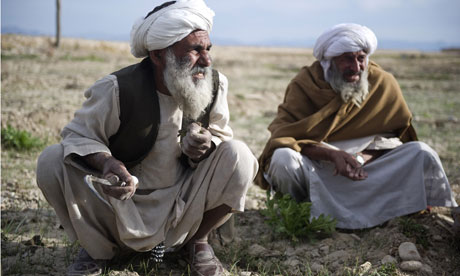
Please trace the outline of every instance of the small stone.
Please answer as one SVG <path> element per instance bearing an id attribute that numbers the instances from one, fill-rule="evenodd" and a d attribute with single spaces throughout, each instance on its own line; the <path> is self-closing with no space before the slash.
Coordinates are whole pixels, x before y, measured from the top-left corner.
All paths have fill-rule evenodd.
<path id="1" fill-rule="evenodd" d="M 350 256 L 348 252 L 343 250 L 339 250 L 331 253 L 325 257 L 325 260 L 328 261 L 337 261 L 344 262 L 349 259 L 349 255 Z"/>
<path id="2" fill-rule="evenodd" d="M 313 258 L 317 258 L 322 256 L 320 255 L 318 249 L 314 249 L 310 252 L 310 256 Z"/>
<path id="3" fill-rule="evenodd" d="M 336 271 L 340 269 L 342 266 L 341 262 L 339 261 L 335 261 L 331 263 L 328 267 L 328 269 L 332 271 Z"/>
<path id="4" fill-rule="evenodd" d="M 419 271 L 422 267 L 422 263 L 418 261 L 410 260 L 412 261 L 405 261 L 400 264 L 400 268 L 405 271 Z"/>
<path id="5" fill-rule="evenodd" d="M 301 244 L 295 248 L 295 254 L 298 255 L 307 255 L 313 250 L 314 250 L 312 246 L 309 244 Z"/>
<path id="6" fill-rule="evenodd" d="M 285 251 L 285 255 L 288 256 L 292 256 L 296 255 L 296 252 L 294 248 L 290 247 L 288 247 Z"/>
<path id="7" fill-rule="evenodd" d="M 335 244 L 335 240 L 331 238 L 327 238 L 323 240 L 322 240 L 320 245 L 322 246 L 323 245 L 330 245 Z"/>
<path id="8" fill-rule="evenodd" d="M 359 270 L 359 275 L 363 275 L 367 273 L 372 267 L 372 263 L 370 262 L 365 262 L 364 264 L 360 265 Z"/>
<path id="9" fill-rule="evenodd" d="M 431 266 L 427 265 L 428 264 L 423 264 L 421 270 L 420 270 L 423 274 L 427 275 L 431 275 L 433 274 L 433 270 L 432 270 Z"/>
<path id="10" fill-rule="evenodd" d="M 397 260 L 393 257 L 389 255 L 386 255 L 386 257 L 385 255 L 381 261 L 382 264 L 396 264 L 397 262 Z"/>
<path id="11" fill-rule="evenodd" d="M 318 273 L 323 270 L 323 265 L 320 264 L 315 262 L 316 263 L 312 263 L 310 266 L 311 271 L 315 273 Z"/>
<path id="12" fill-rule="evenodd" d="M 349 235 L 357 241 L 361 241 L 361 238 L 355 234 L 353 233 Z"/>
<path id="13" fill-rule="evenodd" d="M 250 246 L 248 250 L 249 255 L 254 256 L 264 256 L 268 251 L 269 250 L 259 244 L 255 244 L 251 246 Z"/>
<path id="14" fill-rule="evenodd" d="M 421 259 L 420 255 L 416 248 L 415 244 L 414 244 L 410 242 L 404 242 L 399 246 L 398 250 L 400 258 L 404 261 L 420 261 Z"/>
<path id="15" fill-rule="evenodd" d="M 292 257 L 283 262 L 284 265 L 291 267 L 296 267 L 301 264 L 303 263 L 295 257 Z"/>
<path id="16" fill-rule="evenodd" d="M 353 244 L 355 240 L 356 234 L 352 234 L 336 232 L 333 236 L 336 241 L 334 244 L 335 247 L 338 241 L 344 244 Z M 353 235 L 355 236 L 352 236 Z M 359 240 L 359 237 L 358 238 Z"/>
<path id="17" fill-rule="evenodd" d="M 319 248 L 319 249 L 322 255 L 327 255 L 329 252 L 329 247 L 330 246 L 326 245 Z"/>
<path id="18" fill-rule="evenodd" d="M 250 276 L 253 274 L 251 272 L 247 271 L 242 271 L 241 273 L 240 271 L 238 275 L 241 276 Z"/>
<path id="19" fill-rule="evenodd" d="M 434 235 L 433 238 L 434 241 L 442 241 L 443 237 L 442 239 L 442 236 L 438 235 Z"/>

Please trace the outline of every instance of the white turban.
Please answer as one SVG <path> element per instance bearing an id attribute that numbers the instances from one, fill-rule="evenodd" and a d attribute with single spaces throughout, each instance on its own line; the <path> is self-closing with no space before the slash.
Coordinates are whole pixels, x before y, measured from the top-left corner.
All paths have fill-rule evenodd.
<path id="1" fill-rule="evenodd" d="M 368 28 L 364 26 L 352 23 L 346 23 L 342 24 L 338 24 L 326 31 L 318 38 L 314 47 L 313 55 L 320 61 L 324 71 L 325 80 L 329 80 L 328 75 L 331 59 L 334 57 L 339 56 L 346 52 L 357 52 L 363 50 L 367 53 L 366 64 L 368 63 L 368 56 L 375 52 L 377 45 L 377 39 L 374 33 Z"/>
<path id="2" fill-rule="evenodd" d="M 146 18 L 141 18 L 136 21 L 132 28 L 130 38 L 131 53 L 136 57 L 140 58 L 147 56 L 149 51 L 163 49 L 181 40 L 195 30 L 203 30 L 209 33 L 212 28 L 214 12 L 206 6 L 203 0 L 179 0 L 173 4 L 163 8 L 151 14 Z"/>

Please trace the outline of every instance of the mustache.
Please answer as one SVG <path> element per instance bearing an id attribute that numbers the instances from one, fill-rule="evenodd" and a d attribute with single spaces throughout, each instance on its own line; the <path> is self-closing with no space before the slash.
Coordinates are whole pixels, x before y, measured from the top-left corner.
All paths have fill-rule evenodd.
<path id="1" fill-rule="evenodd" d="M 345 70 L 343 74 L 345 76 L 351 76 L 360 75 L 365 71 L 361 70 L 357 71 L 358 72 L 351 70 L 347 69 L 349 70 Z"/>
<path id="2" fill-rule="evenodd" d="M 205 67 L 202 67 L 198 65 L 196 66 L 195 66 L 190 70 L 192 75 L 194 74 L 203 73 L 201 74 L 206 74 L 207 71 Z"/>
<path id="3" fill-rule="evenodd" d="M 196 66 L 191 67 L 191 60 L 189 57 L 185 57 L 177 61 L 178 66 L 184 70 L 185 71 L 189 70 L 191 75 L 201 73 L 204 75 L 206 75 L 210 70 L 210 68 L 208 67 L 204 67 L 198 64 L 194 65 Z"/>
<path id="4" fill-rule="evenodd" d="M 186 70 L 191 67 L 191 59 L 188 57 L 184 57 L 178 61 L 178 66 L 184 70 Z M 201 73 L 203 73 L 203 75 L 206 71 L 206 67 L 203 67 L 198 64 L 197 64 L 190 69 L 189 69 L 192 74 Z"/>

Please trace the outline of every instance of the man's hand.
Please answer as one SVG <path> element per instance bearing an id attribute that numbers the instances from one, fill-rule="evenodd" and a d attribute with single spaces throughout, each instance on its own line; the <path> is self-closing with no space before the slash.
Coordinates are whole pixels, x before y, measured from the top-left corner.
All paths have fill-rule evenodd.
<path id="1" fill-rule="evenodd" d="M 188 130 L 185 136 L 182 141 L 182 152 L 190 158 L 194 162 L 198 162 L 208 157 L 211 152 L 215 149 L 215 147 L 211 140 L 212 134 L 207 129 L 202 127 L 196 123 L 189 124 Z"/>
<path id="2" fill-rule="evenodd" d="M 341 175 L 349 178 L 353 180 L 363 180 L 367 178 L 367 172 L 365 172 L 360 163 L 356 159 L 355 157 L 343 151 L 334 150 L 330 152 L 330 160 L 335 164 L 335 168 L 334 175 L 340 174 Z"/>
<path id="3" fill-rule="evenodd" d="M 136 183 L 122 162 L 116 159 L 112 156 L 106 153 L 96 153 L 84 157 L 85 161 L 91 166 L 97 169 L 102 171 L 103 178 L 108 179 L 113 179 L 116 175 L 120 182 L 124 182 L 127 184 L 123 186 L 116 185 L 110 186 L 102 186 L 103 191 L 108 195 L 120 200 L 126 200 L 132 197 L 137 189 L 138 183 Z"/>
<path id="4" fill-rule="evenodd" d="M 301 153 L 314 160 L 326 160 L 334 163 L 335 167 L 334 175 L 340 174 L 353 180 L 363 180 L 367 178 L 367 172 L 365 172 L 361 165 L 356 159 L 355 157 L 343 151 L 332 149 L 318 144 L 316 145 L 311 144 L 303 146 Z"/>

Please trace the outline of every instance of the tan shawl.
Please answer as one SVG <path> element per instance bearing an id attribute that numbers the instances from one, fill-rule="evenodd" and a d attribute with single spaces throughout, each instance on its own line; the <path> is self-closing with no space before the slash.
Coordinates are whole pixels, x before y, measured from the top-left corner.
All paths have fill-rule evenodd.
<path id="1" fill-rule="evenodd" d="M 282 147 L 287 147 L 300 152 L 303 145 L 314 143 L 338 141 L 368 136 L 383 133 L 393 133 L 404 142 L 417 140 L 417 136 L 411 124 L 412 117 L 398 84 L 394 77 L 385 71 L 374 62 L 369 62 L 369 95 L 362 104 L 360 108 L 351 103 L 344 103 L 338 93 L 334 92 L 329 84 L 324 80 L 322 67 L 317 60 L 309 67 L 304 67 L 288 86 L 283 103 L 279 105 L 277 116 L 267 129 L 271 132 L 271 136 L 259 158 L 260 167 L 256 180 L 256 184 L 266 189 L 268 185 L 263 176 L 263 172 L 267 170 L 270 163 L 270 159 L 275 149 Z"/>

